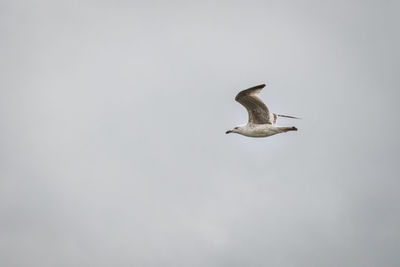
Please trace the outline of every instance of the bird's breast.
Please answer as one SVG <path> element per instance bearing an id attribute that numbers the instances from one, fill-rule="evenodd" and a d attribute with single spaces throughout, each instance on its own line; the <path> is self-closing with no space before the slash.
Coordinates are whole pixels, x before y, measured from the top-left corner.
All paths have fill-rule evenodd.
<path id="1" fill-rule="evenodd" d="M 278 133 L 280 131 L 274 125 L 268 124 L 250 124 L 245 127 L 242 134 L 249 137 L 265 137 L 273 135 Z"/>

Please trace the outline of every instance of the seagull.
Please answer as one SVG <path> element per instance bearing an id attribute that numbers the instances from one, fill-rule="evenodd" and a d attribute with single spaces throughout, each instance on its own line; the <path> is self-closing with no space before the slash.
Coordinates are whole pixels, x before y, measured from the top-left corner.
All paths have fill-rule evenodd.
<path id="1" fill-rule="evenodd" d="M 296 119 L 300 119 L 292 116 L 271 113 L 267 107 L 260 98 L 256 96 L 265 86 L 265 84 L 261 84 L 239 92 L 235 98 L 235 100 L 241 104 L 247 109 L 248 115 L 248 122 L 246 125 L 242 125 L 235 127 L 231 130 L 226 131 L 226 134 L 235 133 L 243 135 L 249 137 L 266 137 L 274 135 L 280 133 L 291 131 L 297 131 L 297 128 L 293 126 L 291 127 L 287 127 L 277 126 L 276 123 L 278 117 L 282 117 Z"/>

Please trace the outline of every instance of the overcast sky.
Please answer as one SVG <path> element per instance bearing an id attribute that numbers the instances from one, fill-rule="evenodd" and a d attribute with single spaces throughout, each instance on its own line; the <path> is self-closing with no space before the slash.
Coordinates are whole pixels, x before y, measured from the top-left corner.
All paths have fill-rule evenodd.
<path id="1" fill-rule="evenodd" d="M 335 267 L 400 266 L 399 129 L 400 70 L 399 1 L 181 1 L 34 1 L 0 0 L 0 266 L 83 266 L 150 266 L 238 267 L 249 266 L 295 267 L 330 266 Z M 226 130 L 247 122 L 247 111 L 233 99 L 239 91 L 261 83 L 267 84 L 260 96 L 273 112 L 301 117 L 302 120 L 279 119 L 279 125 L 295 126 L 300 130 L 266 138 L 254 139 L 234 134 L 225 135 Z"/>

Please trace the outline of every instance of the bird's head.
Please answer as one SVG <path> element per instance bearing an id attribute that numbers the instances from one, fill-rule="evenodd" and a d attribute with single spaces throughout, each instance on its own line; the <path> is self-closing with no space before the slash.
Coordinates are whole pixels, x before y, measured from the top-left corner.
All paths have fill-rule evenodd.
<path id="1" fill-rule="evenodd" d="M 226 134 L 233 133 L 239 133 L 240 129 L 240 127 L 238 126 L 236 127 L 235 127 L 231 130 L 226 131 Z"/>

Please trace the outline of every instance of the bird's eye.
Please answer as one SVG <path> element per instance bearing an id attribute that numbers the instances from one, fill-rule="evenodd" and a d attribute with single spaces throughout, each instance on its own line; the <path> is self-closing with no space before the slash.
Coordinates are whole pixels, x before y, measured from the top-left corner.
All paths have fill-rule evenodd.
<path id="1" fill-rule="evenodd" d="M 238 129 L 238 127 L 233 128 L 236 129 Z"/>

